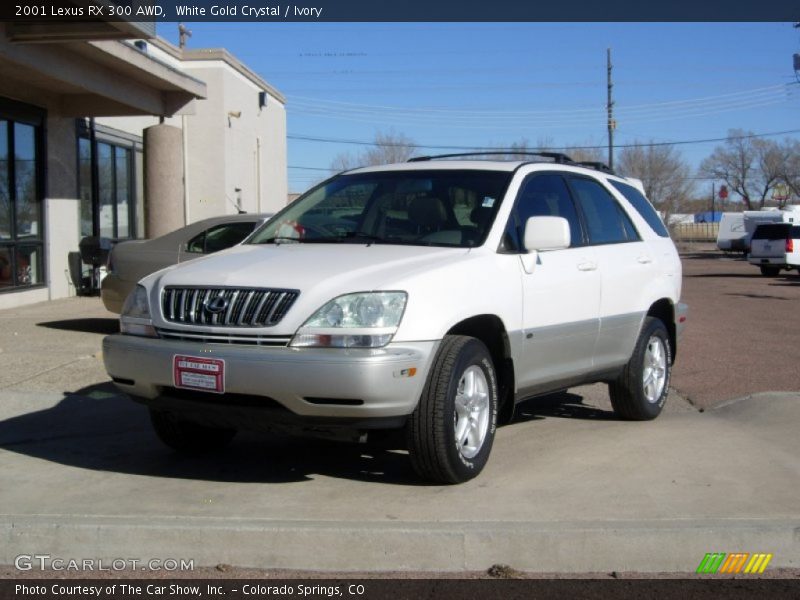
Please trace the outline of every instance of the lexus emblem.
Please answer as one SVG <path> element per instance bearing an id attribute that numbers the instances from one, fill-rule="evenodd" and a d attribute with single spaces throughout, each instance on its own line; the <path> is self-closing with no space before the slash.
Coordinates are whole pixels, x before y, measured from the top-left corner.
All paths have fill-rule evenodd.
<path id="1" fill-rule="evenodd" d="M 227 308 L 229 303 L 227 299 L 222 296 L 217 296 L 205 302 L 204 306 L 206 311 L 212 314 L 218 314 L 222 312 Z"/>

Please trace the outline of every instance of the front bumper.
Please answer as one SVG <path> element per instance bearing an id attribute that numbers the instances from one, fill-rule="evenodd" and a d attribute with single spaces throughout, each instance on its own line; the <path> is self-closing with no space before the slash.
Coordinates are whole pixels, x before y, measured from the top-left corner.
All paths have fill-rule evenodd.
<path id="1" fill-rule="evenodd" d="M 295 416 L 340 418 L 345 420 L 372 419 L 407 416 L 415 409 L 439 342 L 391 343 L 383 349 L 304 349 L 196 343 L 114 334 L 103 339 L 103 353 L 106 370 L 121 390 L 150 406 L 182 412 L 208 413 L 213 403 L 216 412 L 228 405 L 252 409 L 250 418 L 270 419 L 276 405 Z M 175 389 L 173 379 L 173 359 L 176 354 L 225 360 L 225 394 L 219 395 Z"/>

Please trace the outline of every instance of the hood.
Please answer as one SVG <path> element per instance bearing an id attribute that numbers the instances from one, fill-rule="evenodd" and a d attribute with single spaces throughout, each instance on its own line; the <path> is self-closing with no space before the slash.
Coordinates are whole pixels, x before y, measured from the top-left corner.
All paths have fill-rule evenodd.
<path id="1" fill-rule="evenodd" d="M 389 245 L 287 243 L 283 244 L 242 245 L 158 272 L 143 282 L 149 286 L 246 287 L 258 287 L 299 290 L 300 296 L 282 325 L 297 327 L 296 319 L 304 320 L 314 311 L 333 298 L 343 294 L 364 291 L 401 289 L 392 286 L 417 271 L 446 266 L 467 256 L 470 249 Z"/>
<path id="2" fill-rule="evenodd" d="M 329 280 L 335 280 L 340 287 L 353 291 L 379 289 L 386 283 L 402 278 L 410 271 L 434 265 L 439 266 L 466 254 L 469 249 L 388 245 L 334 244 L 289 244 L 242 245 L 162 272 L 160 285 L 174 285 L 283 288 L 305 290 L 313 288 Z"/>

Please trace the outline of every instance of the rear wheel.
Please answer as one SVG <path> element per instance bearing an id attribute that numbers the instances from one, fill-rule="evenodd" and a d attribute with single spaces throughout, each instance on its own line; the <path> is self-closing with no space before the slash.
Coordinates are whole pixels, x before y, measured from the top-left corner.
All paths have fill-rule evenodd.
<path id="1" fill-rule="evenodd" d="M 768 266 L 760 266 L 760 271 L 763 276 L 774 277 L 779 275 L 780 271 L 780 267 Z"/>
<path id="2" fill-rule="evenodd" d="M 424 479 L 439 483 L 458 483 L 466 481 L 479 474 L 488 460 L 496 428 L 498 396 L 495 369 L 488 351 L 482 341 L 466 336 L 446 336 L 439 349 L 418 405 L 409 421 L 407 436 L 408 449 L 414 469 Z"/>
<path id="3" fill-rule="evenodd" d="M 168 446 L 182 453 L 202 453 L 220 449 L 228 445 L 235 435 L 237 430 L 204 426 L 178 417 L 172 413 L 165 411 L 151 409 L 150 414 L 152 425 L 159 439 Z"/>
<path id="4" fill-rule="evenodd" d="M 668 333 L 663 322 L 657 318 L 646 317 L 631 358 L 618 378 L 609 384 L 610 399 L 613 407 L 618 416 L 627 420 L 652 420 L 659 415 L 667 399 L 671 370 L 672 356 Z"/>

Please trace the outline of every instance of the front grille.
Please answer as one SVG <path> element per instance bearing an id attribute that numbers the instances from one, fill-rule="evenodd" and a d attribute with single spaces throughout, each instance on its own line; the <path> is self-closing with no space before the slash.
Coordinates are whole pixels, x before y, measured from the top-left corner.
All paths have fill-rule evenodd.
<path id="1" fill-rule="evenodd" d="M 253 345 L 273 347 L 286 347 L 291 340 L 291 336 L 270 336 L 218 333 L 189 331 L 166 329 L 158 328 L 157 332 L 160 337 L 164 339 L 185 341 L 203 343 L 224 344 L 247 345 Z"/>
<path id="2" fill-rule="evenodd" d="M 295 290 L 252 288 L 211 288 L 189 287 L 166 287 L 162 295 L 162 314 L 167 321 L 176 323 L 200 325 L 213 325 L 229 327 L 263 327 L 276 325 L 284 317 L 299 295 L 299 291 Z M 207 306 L 212 302 L 220 309 L 216 312 L 210 311 Z"/>

